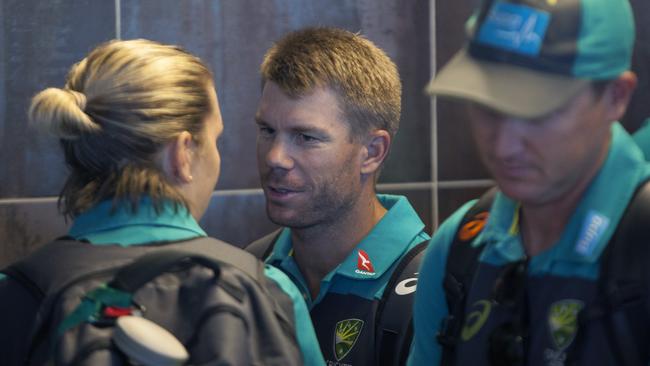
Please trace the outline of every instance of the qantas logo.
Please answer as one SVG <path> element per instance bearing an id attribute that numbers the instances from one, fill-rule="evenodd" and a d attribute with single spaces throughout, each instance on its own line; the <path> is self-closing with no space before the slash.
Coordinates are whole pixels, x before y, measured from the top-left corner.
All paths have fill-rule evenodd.
<path id="1" fill-rule="evenodd" d="M 363 250 L 359 250 L 358 253 L 357 270 L 356 268 L 355 273 L 366 275 L 375 275 L 374 267 L 373 266 L 367 253 Z"/>

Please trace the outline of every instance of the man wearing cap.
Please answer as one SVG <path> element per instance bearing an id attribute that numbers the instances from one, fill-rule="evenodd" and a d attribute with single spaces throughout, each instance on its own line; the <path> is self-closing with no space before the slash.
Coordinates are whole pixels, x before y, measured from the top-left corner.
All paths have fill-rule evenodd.
<path id="1" fill-rule="evenodd" d="M 496 191 L 461 207 L 436 231 L 421 267 L 414 313 L 415 336 L 408 365 L 571 365 L 648 365 L 647 292 L 648 276 L 637 275 L 646 262 L 631 261 L 627 288 L 618 281 L 623 264 L 611 260 L 637 238 L 627 233 L 650 225 L 650 216 L 630 214 L 650 207 L 637 192 L 647 192 L 650 169 L 637 146 L 616 120 L 623 116 L 637 79 L 629 70 L 634 38 L 633 16 L 627 0 L 499 0 L 482 2 L 468 23 L 469 42 L 436 76 L 428 88 L 430 94 L 462 100 L 470 111 L 470 126 L 481 158 L 497 184 Z M 635 259 L 627 252 L 623 257 Z"/>

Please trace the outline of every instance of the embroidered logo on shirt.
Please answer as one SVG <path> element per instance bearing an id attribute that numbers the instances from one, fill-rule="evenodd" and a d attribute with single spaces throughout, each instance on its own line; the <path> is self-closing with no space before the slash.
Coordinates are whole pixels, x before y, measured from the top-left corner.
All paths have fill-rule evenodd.
<path id="1" fill-rule="evenodd" d="M 590 211 L 587 215 L 578 241 L 575 247 L 576 252 L 584 256 L 588 256 L 592 254 L 600 238 L 608 227 L 610 221 L 609 218 L 595 211 Z"/>
<path id="2" fill-rule="evenodd" d="M 550 307 L 548 317 L 548 323 L 550 335 L 554 345 L 560 351 L 565 349 L 571 344 L 575 337 L 577 332 L 578 326 L 577 318 L 579 313 L 585 305 L 581 300 L 565 299 L 553 303 Z"/>
<path id="3" fill-rule="evenodd" d="M 334 352 L 337 362 L 342 359 L 351 351 L 360 335 L 365 321 L 358 319 L 346 319 L 336 323 L 335 329 L 334 348 Z"/>
<path id="4" fill-rule="evenodd" d="M 358 253 L 357 270 L 356 268 L 355 273 L 360 274 L 367 275 L 371 276 L 375 274 L 374 268 L 367 253 L 363 250 L 359 250 Z"/>

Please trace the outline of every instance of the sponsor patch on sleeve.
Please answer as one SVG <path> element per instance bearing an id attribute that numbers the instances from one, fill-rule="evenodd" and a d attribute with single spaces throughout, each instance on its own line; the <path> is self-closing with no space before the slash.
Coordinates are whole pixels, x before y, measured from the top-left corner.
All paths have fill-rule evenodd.
<path id="1" fill-rule="evenodd" d="M 574 250 L 579 254 L 585 256 L 590 256 L 597 245 L 600 239 L 609 225 L 610 219 L 607 217 L 593 210 L 588 212 L 586 217 L 577 243 Z"/>

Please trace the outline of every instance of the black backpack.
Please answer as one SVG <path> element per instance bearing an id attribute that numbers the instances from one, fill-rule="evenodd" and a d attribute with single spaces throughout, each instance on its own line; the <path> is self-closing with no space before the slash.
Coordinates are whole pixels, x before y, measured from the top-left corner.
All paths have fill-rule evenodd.
<path id="1" fill-rule="evenodd" d="M 405 295 L 395 295 L 396 287 L 403 282 L 413 282 L 413 275 L 418 272 L 428 241 L 424 241 L 413 247 L 398 263 L 387 284 L 378 305 L 375 316 L 376 332 L 376 354 L 375 358 L 378 362 L 378 366 L 402 365 L 406 364 L 413 334 L 412 317 L 412 311 L 415 292 Z M 245 249 L 258 258 L 265 259 L 269 256 L 282 229 L 279 229 L 249 244 Z"/>
<path id="2" fill-rule="evenodd" d="M 48 244 L 27 258 L 2 271 L 29 291 L 40 305 L 32 331 L 32 342 L 24 356 L 26 365 L 130 365 L 129 360 L 111 339 L 116 331 L 115 322 L 120 316 L 130 314 L 141 316 L 168 330 L 185 346 L 189 354 L 188 365 L 218 364 L 223 365 L 302 365 L 302 356 L 296 342 L 292 300 L 272 281 L 264 276 L 262 263 L 248 253 L 215 239 L 201 238 L 172 244 L 123 247 L 115 245 L 94 245 L 68 240 L 58 240 Z"/>
<path id="3" fill-rule="evenodd" d="M 599 293 L 596 304 L 586 308 L 580 313 L 578 320 L 579 326 L 583 326 L 587 321 L 604 320 L 611 340 L 614 344 L 615 356 L 619 365 L 647 365 L 650 358 L 650 318 L 647 301 L 650 290 L 650 190 L 650 182 L 645 182 L 637 189 L 611 239 L 601 257 L 601 273 L 598 281 Z M 472 284 L 480 255 L 484 247 L 472 245 L 473 240 L 482 230 L 498 189 L 492 187 L 465 214 L 458 228 L 448 254 L 443 285 L 449 311 L 448 315 L 444 320 L 437 338 L 442 347 L 441 365 L 454 365 L 455 349 L 465 318 L 466 297 Z M 575 352 L 568 354 L 567 365 L 577 362 L 580 351 L 586 351 L 579 346 L 584 339 L 577 334 Z"/>

